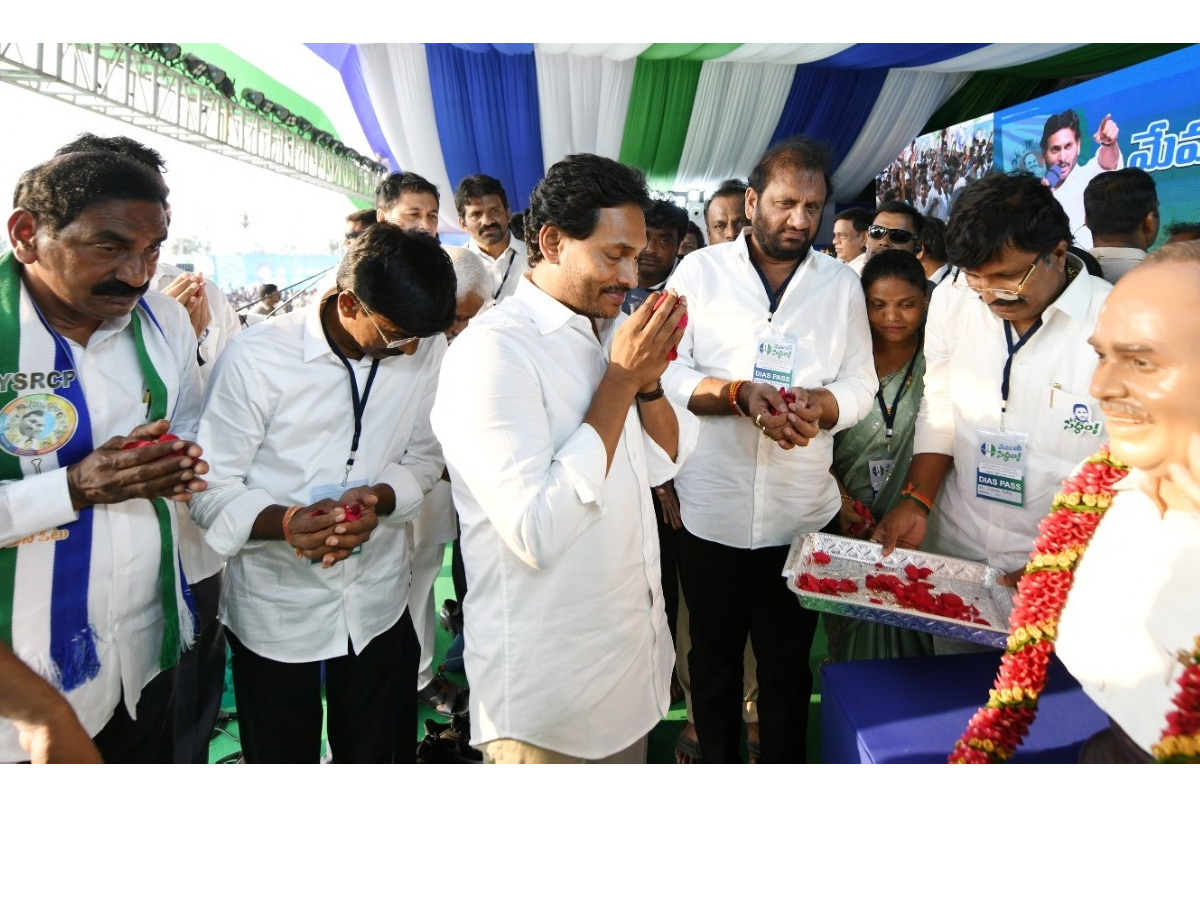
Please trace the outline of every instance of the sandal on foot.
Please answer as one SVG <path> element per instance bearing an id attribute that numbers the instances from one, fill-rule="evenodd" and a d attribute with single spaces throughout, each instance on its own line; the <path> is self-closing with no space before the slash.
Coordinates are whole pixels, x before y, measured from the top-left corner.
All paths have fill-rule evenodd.
<path id="1" fill-rule="evenodd" d="M 702 753 L 701 748 L 697 741 L 691 739 L 684 736 L 683 732 L 681 731 L 675 743 L 675 749 L 677 754 L 682 754 L 690 758 L 693 763 L 698 762 L 702 759 Z"/>

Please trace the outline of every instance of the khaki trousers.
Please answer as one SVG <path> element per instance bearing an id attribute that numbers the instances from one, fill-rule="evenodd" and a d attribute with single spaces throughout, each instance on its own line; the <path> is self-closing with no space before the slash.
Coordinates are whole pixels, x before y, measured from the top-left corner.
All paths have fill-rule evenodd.
<path id="1" fill-rule="evenodd" d="M 496 764 L 645 764 L 647 755 L 648 736 L 644 736 L 629 747 L 607 757 L 593 760 L 570 756 L 514 739 L 497 739 L 481 745 L 485 763 Z"/>

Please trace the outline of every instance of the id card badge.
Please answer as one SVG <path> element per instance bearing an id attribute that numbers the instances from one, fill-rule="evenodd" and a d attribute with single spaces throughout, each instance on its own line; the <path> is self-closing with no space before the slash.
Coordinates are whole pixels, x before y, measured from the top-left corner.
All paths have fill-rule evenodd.
<path id="1" fill-rule="evenodd" d="M 348 482 L 345 486 L 338 484 L 329 484 L 317 485 L 312 489 L 311 500 L 314 504 L 324 500 L 328 500 L 335 504 L 351 488 L 365 486 L 369 483 L 364 480 Z M 362 545 L 360 544 L 351 551 L 350 556 L 356 556 L 361 553 Z M 319 564 L 320 558 L 309 560 L 313 564 Z"/>
<path id="2" fill-rule="evenodd" d="M 893 468 L 893 460 L 885 457 L 867 460 L 873 501 L 877 497 L 889 481 Z"/>
<path id="3" fill-rule="evenodd" d="M 976 466 L 976 497 L 986 500 L 1019 507 L 1024 505 L 1025 482 L 1027 470 L 1027 449 L 1028 435 L 1020 432 L 986 429 L 978 429 L 976 433 L 979 453 Z"/>
<path id="4" fill-rule="evenodd" d="M 759 333 L 758 338 L 756 357 L 752 379 L 757 382 L 769 383 L 775 386 L 787 388 L 791 386 L 797 347 L 796 341 L 768 327 Z"/>

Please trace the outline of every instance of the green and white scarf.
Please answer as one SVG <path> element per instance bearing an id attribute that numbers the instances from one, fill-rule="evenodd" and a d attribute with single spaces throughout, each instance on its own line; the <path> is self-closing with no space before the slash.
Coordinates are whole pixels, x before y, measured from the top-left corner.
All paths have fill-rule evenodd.
<path id="1" fill-rule="evenodd" d="M 94 450 L 89 411 L 70 347 L 45 321 L 35 304 L 22 311 L 20 267 L 10 252 L 0 258 L 0 481 L 11 482 L 75 464 Z M 65 692 L 95 678 L 100 670 L 94 630 L 88 619 L 94 516 L 92 507 L 82 508 L 76 521 L 20 540 L 0 550 L 0 640 L 13 647 L 15 618 L 32 596 L 44 595 L 49 582 L 49 659 L 25 660 Z M 159 498 L 152 501 L 159 529 L 160 599 L 164 622 L 159 664 L 162 669 L 170 668 L 193 642 L 194 608 L 175 545 L 174 504 Z M 147 350 L 143 318 L 162 333 L 162 329 L 143 298 L 132 314 L 130 325 L 149 398 L 149 421 L 167 417 L 168 391 Z M 30 608 L 25 613 L 34 617 L 41 613 Z"/>

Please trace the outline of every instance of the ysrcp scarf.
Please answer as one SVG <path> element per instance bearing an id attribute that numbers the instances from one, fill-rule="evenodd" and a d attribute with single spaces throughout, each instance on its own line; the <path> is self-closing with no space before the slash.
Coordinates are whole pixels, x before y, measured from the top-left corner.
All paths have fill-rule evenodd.
<path id="1" fill-rule="evenodd" d="M 21 329 L 19 265 L 10 252 L 0 258 L 0 481 L 14 481 L 72 465 L 93 451 L 94 443 L 87 404 L 69 344 L 51 328 L 34 305 L 39 323 Z M 83 507 L 77 521 L 0 548 L 0 639 L 12 647 L 14 600 L 23 588 L 50 580 L 50 662 L 33 666 L 65 692 L 95 678 L 101 668 L 88 612 L 94 516 L 92 507 Z M 160 653 L 160 668 L 169 669 L 193 640 L 194 607 L 175 546 L 171 504 L 160 497 L 151 501 L 156 512 L 160 541 L 160 601 L 165 622 Z M 131 316 L 130 326 L 149 397 L 149 421 L 167 416 L 168 392 L 147 351 L 142 318 L 163 331 L 143 298 Z"/>

